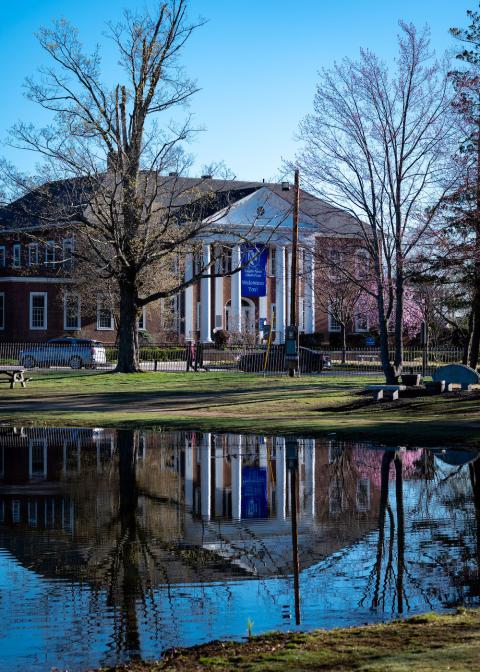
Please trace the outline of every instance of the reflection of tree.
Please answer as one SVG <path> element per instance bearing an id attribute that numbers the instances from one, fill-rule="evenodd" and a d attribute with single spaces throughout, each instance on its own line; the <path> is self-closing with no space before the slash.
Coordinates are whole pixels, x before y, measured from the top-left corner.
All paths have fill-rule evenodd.
<path id="1" fill-rule="evenodd" d="M 480 458 L 478 458 L 469 464 L 469 472 L 474 504 L 476 528 L 476 570 L 477 578 L 480 577 Z"/>
<path id="2" fill-rule="evenodd" d="M 381 482 L 376 560 L 368 583 L 367 592 L 359 603 L 362 607 L 373 582 L 373 592 L 371 608 L 385 610 L 387 596 L 389 591 L 393 592 L 392 610 L 396 609 L 398 613 L 403 613 L 404 607 L 404 600 L 408 604 L 404 586 L 405 564 L 405 529 L 403 491 L 403 462 L 400 452 L 387 451 L 382 455 L 381 470 Z M 395 480 L 396 520 L 389 501 L 389 480 L 392 461 L 394 465 Z M 397 554 L 396 571 L 394 564 L 394 555 L 395 533 L 397 537 Z M 386 526 L 387 512 L 389 529 L 388 540 L 388 546 L 386 550 Z M 385 569 L 382 575 L 383 564 L 385 563 Z"/>

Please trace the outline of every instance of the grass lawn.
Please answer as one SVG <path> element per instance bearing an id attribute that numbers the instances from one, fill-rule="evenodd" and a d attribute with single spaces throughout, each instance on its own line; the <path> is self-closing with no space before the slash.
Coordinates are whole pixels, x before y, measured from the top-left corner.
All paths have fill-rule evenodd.
<path id="1" fill-rule="evenodd" d="M 441 672 L 448 671 L 465 672 L 480 669 L 480 610 L 459 610 L 457 614 L 440 616 L 432 614 L 386 624 L 308 633 L 290 634 L 274 634 L 252 639 L 244 644 L 215 642 L 204 646 L 172 652 L 164 660 L 157 663 L 134 663 L 114 669 L 135 672 L 183 671 L 187 672 L 202 671 L 240 670 L 251 672 L 312 672 L 316 670 L 346 672 Z"/>
<path id="2" fill-rule="evenodd" d="M 10 391 L 6 383 L 0 389 L 0 421 L 21 424 L 31 423 L 64 426 L 155 426 L 238 432 L 319 434 L 328 433 L 366 435 L 396 442 L 421 441 L 426 443 L 450 440 L 480 444 L 480 392 L 474 392 L 402 399 L 396 402 L 375 403 L 363 390 L 367 384 L 381 381 L 371 376 L 305 376 L 294 378 L 218 372 L 117 374 L 105 372 L 33 372 L 26 389 L 16 388 Z"/>

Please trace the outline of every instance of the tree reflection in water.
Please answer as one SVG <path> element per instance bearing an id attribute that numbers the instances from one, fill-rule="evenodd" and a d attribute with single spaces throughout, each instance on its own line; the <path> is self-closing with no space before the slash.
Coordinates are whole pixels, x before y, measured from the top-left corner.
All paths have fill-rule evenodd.
<path id="1" fill-rule="evenodd" d="M 204 434 L 192 432 L 169 433 L 136 431 L 30 430 L 3 433 L 0 454 L 0 547 L 8 548 L 22 564 L 46 580 L 61 579 L 73 587 L 78 580 L 89 586 L 89 613 L 82 616 L 91 629 L 105 609 L 112 615 L 103 621 L 102 641 L 109 640 L 96 661 L 105 665 L 145 655 L 146 638 L 158 647 L 183 643 L 182 618 L 197 619 L 200 627 L 215 618 L 220 606 L 243 619 L 242 626 L 231 626 L 220 617 L 217 630 L 204 629 L 210 636 L 243 636 L 248 618 L 277 626 L 299 620 L 301 591 L 303 626 L 323 625 L 321 614 L 346 614 L 354 623 L 356 609 L 364 622 L 367 607 L 375 617 L 461 603 L 480 597 L 480 463 L 475 453 L 434 450 L 374 449 L 367 443 L 331 440 L 293 439 L 290 462 L 285 438 Z M 242 609 L 246 593 L 238 587 L 251 581 L 251 592 L 264 600 Z"/>

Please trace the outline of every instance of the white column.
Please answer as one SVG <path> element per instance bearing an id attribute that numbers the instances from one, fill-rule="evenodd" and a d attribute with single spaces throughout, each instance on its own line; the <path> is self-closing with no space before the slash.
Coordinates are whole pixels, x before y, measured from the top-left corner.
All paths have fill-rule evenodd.
<path id="1" fill-rule="evenodd" d="M 187 439 L 185 441 L 185 478 L 184 476 L 185 484 L 185 504 L 189 512 L 193 512 L 193 477 L 194 473 L 193 454 L 193 447 Z"/>
<path id="2" fill-rule="evenodd" d="M 231 276 L 231 299 L 230 320 L 229 329 L 233 332 L 241 332 L 242 328 L 241 315 L 241 270 Z M 239 245 L 233 246 L 232 255 L 232 270 L 234 270 L 241 267 L 241 249 Z"/>
<path id="3" fill-rule="evenodd" d="M 304 327 L 305 333 L 315 333 L 315 316 L 314 293 L 314 270 L 313 257 L 312 253 L 307 251 L 305 257 L 304 282 L 304 296 L 305 318 L 305 322 Z"/>
<path id="4" fill-rule="evenodd" d="M 285 246 L 277 246 L 276 251 L 276 292 L 275 296 L 276 316 L 276 332 L 275 343 L 283 343 L 285 334 L 285 287 L 286 283 L 285 270 Z"/>
<path id="5" fill-rule="evenodd" d="M 315 439 L 305 439 L 304 442 L 305 477 L 305 512 L 313 517 L 315 516 Z"/>
<path id="6" fill-rule="evenodd" d="M 201 512 L 202 518 L 209 520 L 211 511 L 211 488 L 212 484 L 211 479 L 211 433 L 204 433 L 200 448 L 200 464 L 201 486 Z"/>
<path id="7" fill-rule="evenodd" d="M 241 473 L 242 471 L 242 436 L 235 436 L 234 441 L 238 441 L 238 446 L 232 446 L 233 450 L 231 450 L 232 455 L 231 460 L 231 481 L 232 503 L 232 518 L 235 520 L 241 520 L 241 501 L 242 479 Z"/>
<path id="8" fill-rule="evenodd" d="M 193 286 L 190 286 L 185 289 L 185 313 L 184 317 L 185 337 L 186 340 L 193 339 L 194 336 L 193 331 L 193 317 L 194 313 L 193 300 Z M 193 277 L 193 261 L 192 254 L 190 253 L 186 255 L 185 268 L 185 280 L 188 281 Z"/>
<path id="9" fill-rule="evenodd" d="M 216 277 L 215 280 L 215 322 L 214 327 L 220 329 L 224 329 L 224 296 L 223 289 L 224 281 L 223 277 Z M 216 268 L 219 273 L 220 263 L 221 259 L 218 259 Z M 218 316 L 220 316 L 220 323 L 217 324 Z"/>
<path id="10" fill-rule="evenodd" d="M 211 278 L 201 278 L 200 313 L 200 339 L 202 343 L 211 343 Z M 203 263 L 204 273 L 211 273 L 209 266 L 211 258 L 210 253 L 210 244 L 204 244 L 203 249 Z"/>
<path id="11" fill-rule="evenodd" d="M 276 517 L 279 519 L 284 520 L 286 516 L 286 467 L 285 442 L 285 438 L 280 437 L 275 439 L 276 445 Z"/>
<path id="12" fill-rule="evenodd" d="M 224 469 L 223 448 L 221 444 L 222 440 L 221 436 L 217 435 L 215 438 L 215 515 L 219 516 L 223 516 L 223 503 L 224 481 L 223 474 L 224 476 Z"/>
<path id="13" fill-rule="evenodd" d="M 287 247 L 286 262 L 286 273 L 287 281 L 285 316 L 285 321 L 286 325 L 290 325 L 291 296 L 292 286 L 291 268 L 292 262 L 292 249 Z"/>

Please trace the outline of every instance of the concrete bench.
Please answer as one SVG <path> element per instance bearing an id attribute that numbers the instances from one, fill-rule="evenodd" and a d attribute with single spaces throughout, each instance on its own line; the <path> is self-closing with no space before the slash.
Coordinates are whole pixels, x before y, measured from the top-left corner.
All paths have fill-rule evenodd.
<path id="1" fill-rule="evenodd" d="M 384 399 L 398 400 L 400 391 L 406 391 L 406 385 L 383 385 L 371 385 L 367 386 L 367 390 L 374 392 L 374 399 L 377 401 Z"/>
<path id="2" fill-rule="evenodd" d="M 4 375 L 9 379 L 10 383 L 10 389 L 13 389 L 16 383 L 20 383 L 23 388 L 25 388 L 27 380 L 29 380 L 24 378 L 25 369 L 23 366 L 0 366 L 0 375 Z"/>

